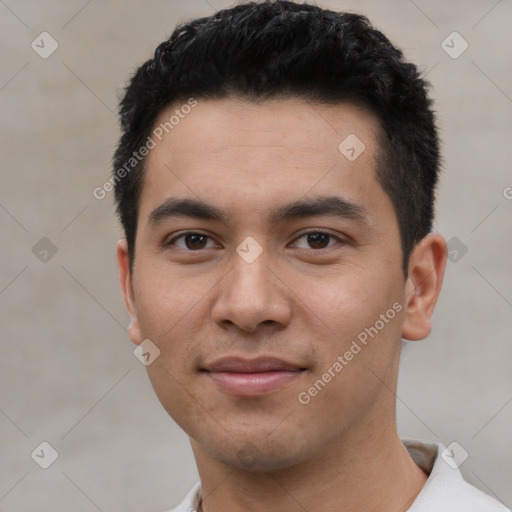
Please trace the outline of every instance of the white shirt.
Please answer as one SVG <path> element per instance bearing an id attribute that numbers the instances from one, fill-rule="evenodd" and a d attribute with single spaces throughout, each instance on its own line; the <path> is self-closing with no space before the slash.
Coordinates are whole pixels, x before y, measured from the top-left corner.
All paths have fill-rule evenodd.
<path id="1" fill-rule="evenodd" d="M 449 452 L 445 452 L 445 459 L 441 456 L 446 447 L 439 443 L 429 443 L 413 440 L 402 440 L 410 455 L 417 465 L 423 469 L 429 476 L 424 486 L 407 512 L 512 512 L 498 501 L 492 498 L 465 481 L 460 471 L 448 456 Z M 198 481 L 180 505 L 167 512 L 196 512 L 201 500 L 201 485 Z"/>

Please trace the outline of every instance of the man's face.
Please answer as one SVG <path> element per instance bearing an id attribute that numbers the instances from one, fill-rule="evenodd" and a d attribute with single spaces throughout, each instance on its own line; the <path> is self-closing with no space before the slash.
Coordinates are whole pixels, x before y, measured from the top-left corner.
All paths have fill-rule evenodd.
<path id="1" fill-rule="evenodd" d="M 133 295 L 131 338 L 136 344 L 148 338 L 160 349 L 160 356 L 147 368 L 153 387 L 165 409 L 195 442 L 194 448 L 235 467 L 264 470 L 286 467 L 328 452 L 340 440 L 356 442 L 375 429 L 375 422 L 393 422 L 396 379 L 405 294 L 400 237 L 392 203 L 376 179 L 378 123 L 370 113 L 351 105 L 314 105 L 298 99 L 273 100 L 259 104 L 233 99 L 201 100 L 148 154 L 140 207 L 133 274 L 128 276 Z M 221 213 L 222 219 L 180 213 L 167 201 L 187 199 L 205 203 Z M 164 110 L 154 126 L 167 121 L 179 104 Z"/>

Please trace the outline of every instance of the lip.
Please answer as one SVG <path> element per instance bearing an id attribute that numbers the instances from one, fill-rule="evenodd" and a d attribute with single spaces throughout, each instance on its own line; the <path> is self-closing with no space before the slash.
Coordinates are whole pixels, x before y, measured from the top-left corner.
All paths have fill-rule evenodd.
<path id="1" fill-rule="evenodd" d="M 296 364 L 272 357 L 259 358 L 250 360 L 236 357 L 218 359 L 204 368 L 205 375 L 213 381 L 222 391 L 235 396 L 243 397 L 263 395 L 277 390 L 301 376 L 305 369 Z"/>

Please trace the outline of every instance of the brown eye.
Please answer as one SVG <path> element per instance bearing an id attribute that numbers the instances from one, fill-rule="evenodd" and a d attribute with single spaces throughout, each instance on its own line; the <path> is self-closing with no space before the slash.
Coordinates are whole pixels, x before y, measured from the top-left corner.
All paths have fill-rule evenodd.
<path id="1" fill-rule="evenodd" d="M 186 247 L 189 249 L 202 249 L 206 245 L 206 241 L 207 237 L 205 235 L 195 234 L 189 234 L 184 237 Z"/>
<path id="2" fill-rule="evenodd" d="M 184 233 L 176 237 L 169 241 L 166 245 L 171 246 L 175 246 L 181 249 L 192 251 L 199 250 L 207 248 L 208 241 L 211 240 L 209 236 L 201 233 L 190 232 L 188 233 Z"/>
<path id="3" fill-rule="evenodd" d="M 320 232 L 309 234 L 307 236 L 307 241 L 311 248 L 317 249 L 321 249 L 325 248 L 329 245 L 330 235 Z"/>
<path id="4" fill-rule="evenodd" d="M 311 231 L 298 237 L 295 245 L 301 249 L 309 249 L 320 250 L 329 248 L 338 243 L 343 242 L 339 238 L 329 233 L 321 231 Z M 304 243 L 299 241 L 304 240 Z"/>

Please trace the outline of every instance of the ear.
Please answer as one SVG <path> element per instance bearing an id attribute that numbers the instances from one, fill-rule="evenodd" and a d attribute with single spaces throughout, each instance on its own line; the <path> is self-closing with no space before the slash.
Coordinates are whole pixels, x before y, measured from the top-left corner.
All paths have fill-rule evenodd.
<path id="1" fill-rule="evenodd" d="M 406 283 L 405 318 L 402 330 L 402 337 L 408 340 L 420 340 L 426 338 L 431 332 L 431 317 L 441 289 L 447 258 L 446 242 L 439 233 L 430 233 L 417 244 L 412 253 L 409 262 L 408 278 Z"/>
<path id="2" fill-rule="evenodd" d="M 137 345 L 138 345 L 143 341 L 137 316 L 136 304 L 134 298 L 132 279 L 132 274 L 130 269 L 130 265 L 127 242 L 126 239 L 120 239 L 117 244 L 117 256 L 119 271 L 120 286 L 124 302 L 130 318 L 130 324 L 128 330 L 128 334 L 131 341 Z"/>

